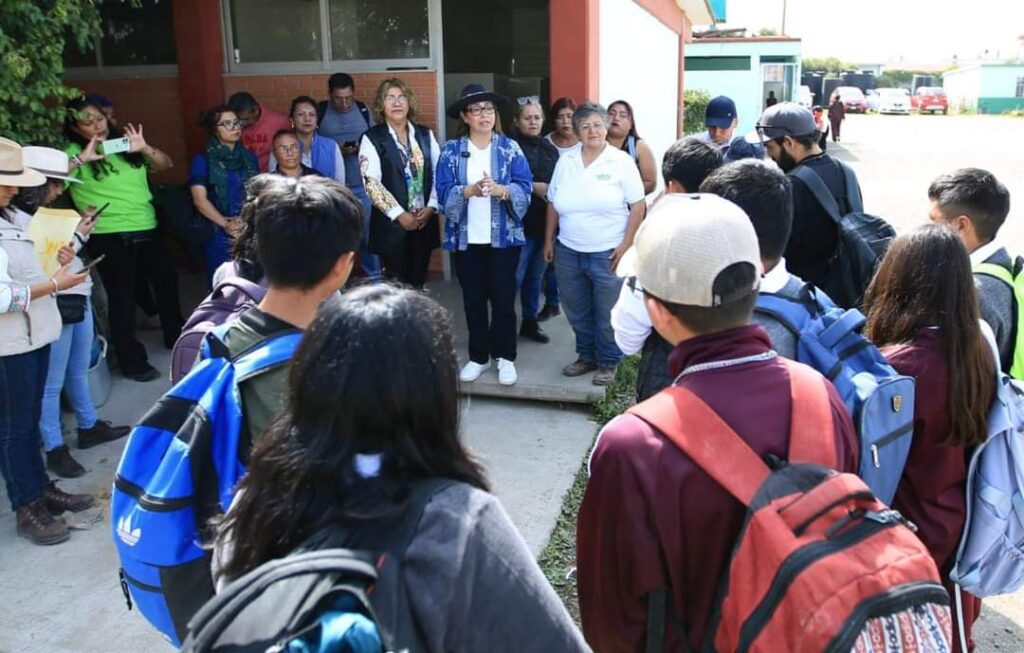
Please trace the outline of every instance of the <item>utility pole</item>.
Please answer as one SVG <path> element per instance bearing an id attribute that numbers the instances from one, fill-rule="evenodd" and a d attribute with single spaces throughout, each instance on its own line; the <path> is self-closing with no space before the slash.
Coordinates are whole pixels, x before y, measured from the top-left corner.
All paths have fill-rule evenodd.
<path id="1" fill-rule="evenodd" d="M 782 18 L 781 35 L 786 37 L 786 26 L 787 8 L 788 0 L 782 0 Z"/>

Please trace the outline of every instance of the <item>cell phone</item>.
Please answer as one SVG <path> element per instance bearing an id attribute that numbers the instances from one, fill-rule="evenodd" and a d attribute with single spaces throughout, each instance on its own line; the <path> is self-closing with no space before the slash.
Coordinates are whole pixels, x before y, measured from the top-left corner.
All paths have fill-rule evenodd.
<path id="1" fill-rule="evenodd" d="M 127 152 L 130 148 L 130 142 L 128 137 L 122 137 L 120 138 L 104 140 L 102 143 L 102 149 L 104 155 L 114 154 Z"/>
<path id="2" fill-rule="evenodd" d="M 79 272 L 84 272 L 90 270 L 101 262 L 105 259 L 106 254 L 102 254 L 91 261 L 87 264 L 83 266 L 82 270 Z"/>
<path id="3" fill-rule="evenodd" d="M 356 147 L 358 143 L 356 142 L 358 141 L 346 141 L 343 143 L 343 147 Z"/>
<path id="4" fill-rule="evenodd" d="M 105 210 L 109 207 L 110 203 L 108 202 L 98 209 L 92 216 L 92 221 L 96 221 L 102 213 Z M 83 217 L 83 219 L 89 219 L 84 217 Z"/>

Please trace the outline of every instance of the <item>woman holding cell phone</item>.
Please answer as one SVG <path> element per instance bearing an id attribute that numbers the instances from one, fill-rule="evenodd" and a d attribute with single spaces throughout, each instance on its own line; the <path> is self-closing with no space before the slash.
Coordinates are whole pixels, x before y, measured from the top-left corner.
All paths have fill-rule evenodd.
<path id="1" fill-rule="evenodd" d="M 98 269 L 108 296 L 111 339 L 123 376 L 140 382 L 156 380 L 161 375 L 149 362 L 145 347 L 135 338 L 136 284 L 148 278 L 153 284 L 165 347 L 172 347 L 178 336 L 183 322 L 178 297 L 177 278 L 173 262 L 159 237 L 154 206 L 147 176 L 170 168 L 173 162 L 166 154 L 145 142 L 142 126 L 126 125 L 124 132 L 110 126 L 101 108 L 85 98 L 71 101 L 66 106 L 64 133 L 71 144 L 65 150 L 71 160 L 70 176 L 82 182 L 69 187 L 71 198 L 80 210 L 90 206 L 110 205 L 98 220 L 87 248 L 92 256 L 106 255 Z M 128 150 L 121 153 L 113 152 L 125 146 L 126 136 Z"/>

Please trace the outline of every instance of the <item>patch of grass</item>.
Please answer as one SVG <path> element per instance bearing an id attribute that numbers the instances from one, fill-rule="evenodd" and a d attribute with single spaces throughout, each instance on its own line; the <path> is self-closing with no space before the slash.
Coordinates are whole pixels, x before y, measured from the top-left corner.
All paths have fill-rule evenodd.
<path id="1" fill-rule="evenodd" d="M 587 478 L 588 452 L 577 471 L 573 484 L 564 497 L 558 519 L 548 542 L 538 559 L 540 567 L 575 621 L 580 624 L 575 568 L 576 564 L 575 552 L 577 515 L 584 494 Z M 625 359 L 619 366 L 613 383 L 609 385 L 606 397 L 594 405 L 594 415 L 599 429 L 610 420 L 623 412 L 635 403 L 636 386 L 639 358 L 633 355 Z"/>

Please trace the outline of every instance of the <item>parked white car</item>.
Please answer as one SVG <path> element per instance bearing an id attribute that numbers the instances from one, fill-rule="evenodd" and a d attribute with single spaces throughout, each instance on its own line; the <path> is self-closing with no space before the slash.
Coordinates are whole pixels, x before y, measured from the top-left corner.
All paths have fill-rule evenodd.
<path id="1" fill-rule="evenodd" d="M 878 111 L 882 114 L 892 114 L 909 115 L 911 108 L 911 99 L 908 91 L 900 88 L 884 88 L 878 90 L 879 102 Z"/>
<path id="2" fill-rule="evenodd" d="M 866 110 L 869 112 L 878 112 L 880 107 L 880 100 L 877 89 L 870 89 L 865 92 Z"/>

